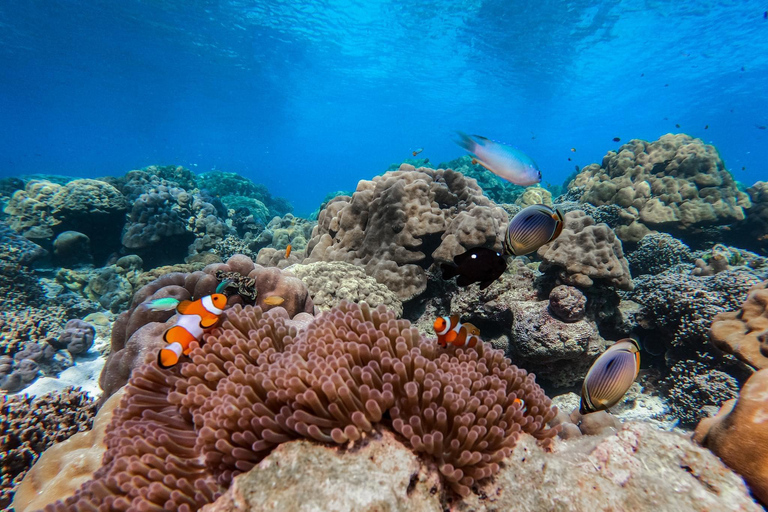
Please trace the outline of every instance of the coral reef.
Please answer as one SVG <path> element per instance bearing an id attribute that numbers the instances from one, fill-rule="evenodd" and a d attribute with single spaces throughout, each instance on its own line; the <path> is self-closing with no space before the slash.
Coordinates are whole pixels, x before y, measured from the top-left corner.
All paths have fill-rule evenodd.
<path id="1" fill-rule="evenodd" d="M 710 335 L 711 342 L 717 347 L 727 353 L 732 354 L 754 368 L 759 369 L 768 368 L 768 280 L 751 287 L 745 300 L 738 310 L 718 313 L 714 318 L 711 326 Z"/>
<path id="2" fill-rule="evenodd" d="M 497 176 L 478 164 L 472 164 L 472 156 L 465 155 L 455 159 L 438 165 L 438 169 L 451 169 L 456 171 L 469 178 L 476 180 L 477 184 L 481 189 L 483 194 L 497 204 L 513 204 L 524 192 L 526 188 L 511 183 Z M 416 167 L 417 163 L 412 165 Z"/>
<path id="3" fill-rule="evenodd" d="M 367 275 L 363 269 L 354 265 L 344 262 L 317 262 L 304 265 L 300 264 L 292 265 L 288 270 L 305 283 L 316 307 L 321 311 L 325 311 L 339 305 L 342 300 L 354 303 L 367 302 L 370 306 L 375 307 L 381 304 L 394 311 L 398 317 L 402 316 L 403 306 L 397 295 L 386 287 Z"/>
<path id="4" fill-rule="evenodd" d="M 539 269 L 543 272 L 553 274 L 559 282 L 584 288 L 592 287 L 596 281 L 624 290 L 632 290 L 632 281 L 627 260 L 624 256 L 621 242 L 615 235 L 612 229 L 605 224 L 595 224 L 595 220 L 578 210 L 566 213 L 562 234 L 552 242 L 538 249 L 538 256 L 543 259 Z"/>
<path id="5" fill-rule="evenodd" d="M 586 306 L 587 300 L 585 295 L 577 288 L 563 285 L 560 285 L 552 289 L 549 295 L 549 310 L 558 318 L 566 322 L 574 322 L 583 319 L 586 313 Z"/>
<path id="6" fill-rule="evenodd" d="M 765 420 L 768 415 L 768 402 L 765 397 L 768 390 L 768 370 L 760 370 L 749 378 L 739 393 L 738 398 L 726 402 L 715 417 L 702 420 L 696 428 L 694 439 L 711 450 L 730 467 L 743 476 L 755 496 L 764 504 L 768 504 L 768 424 Z"/>
<path id="7" fill-rule="evenodd" d="M 621 146 L 617 152 L 609 151 L 604 158 L 601 165 L 593 164 L 586 167 L 569 183 L 569 189 L 579 188 L 582 192 L 580 200 L 595 205 L 618 204 L 634 220 L 616 229 L 617 235 L 624 241 L 636 242 L 653 230 L 662 231 L 681 237 L 688 245 L 696 241 L 696 229 L 736 222 L 745 219 L 745 211 L 752 205 L 749 196 L 739 190 L 734 179 L 726 169 L 715 148 L 685 134 L 667 134 L 652 142 L 634 139 Z"/>
<path id="8" fill-rule="evenodd" d="M 206 336 L 204 345 L 194 345 L 190 360 L 169 371 L 160 371 L 154 362 L 137 369 L 126 390 L 126 396 L 106 432 L 104 466 L 65 503 L 56 504 L 53 511 L 98 506 L 102 509 L 132 507 L 192 510 L 215 499 L 223 486 L 228 486 L 234 477 L 252 468 L 279 445 L 292 439 L 307 438 L 331 444 L 343 444 L 371 434 L 378 423 L 385 422 L 406 438 L 412 449 L 432 460 L 447 485 L 462 495 L 468 495 L 469 487 L 500 470 L 499 462 L 510 454 L 521 433 L 530 433 L 548 447 L 557 431 L 544 426 L 557 413 L 531 375 L 511 365 L 500 352 L 481 344 L 477 350 L 439 349 L 435 342 L 423 339 L 407 320 L 397 320 L 390 311 L 343 303 L 298 331 L 281 307 L 263 314 L 259 308 L 237 306 L 227 311 L 224 324 Z M 525 401 L 526 409 L 522 409 L 516 397 Z"/>
<path id="9" fill-rule="evenodd" d="M 709 415 L 709 411 L 716 410 L 725 402 L 737 396 L 739 388 L 738 382 L 730 375 L 694 360 L 686 360 L 675 363 L 669 370 L 669 376 L 665 378 L 665 383 L 668 387 L 668 400 L 672 414 L 679 419 L 681 425 L 687 427 L 694 427 L 702 418 Z"/>
<path id="10" fill-rule="evenodd" d="M 210 171 L 197 176 L 197 185 L 202 189 L 206 189 L 213 195 L 221 197 L 227 207 L 231 207 L 227 202 L 232 200 L 232 196 L 240 196 L 257 200 L 269 210 L 268 217 L 264 217 L 265 221 L 275 216 L 281 216 L 292 212 L 293 208 L 286 199 L 272 196 L 264 185 L 254 183 L 249 179 L 234 173 L 215 171 Z M 251 212 L 254 216 L 257 212 Z"/>
<path id="11" fill-rule="evenodd" d="M 93 344 L 95 333 L 95 328 L 87 322 L 77 319 L 71 319 L 66 324 L 63 333 L 54 341 L 48 342 L 58 350 L 66 349 L 72 356 L 80 355 L 88 351 Z"/>
<path id="12" fill-rule="evenodd" d="M 658 274 L 675 266 L 695 262 L 689 247 L 679 240 L 666 233 L 652 233 L 644 236 L 640 239 L 635 250 L 626 256 L 633 276 Z"/>
<path id="13" fill-rule="evenodd" d="M 535 204 L 544 204 L 549 206 L 553 206 L 552 199 L 552 194 L 546 189 L 539 186 L 532 186 L 526 188 L 522 195 L 521 195 L 515 200 L 515 204 L 523 208 Z"/>
<path id="14" fill-rule="evenodd" d="M 451 262 L 453 257 L 472 247 L 483 246 L 501 249 L 504 228 L 508 220 L 506 214 L 487 199 L 475 182 L 452 170 L 417 168 L 403 164 L 398 171 L 389 172 L 370 181 L 362 180 L 351 198 L 338 197 L 331 201 L 319 215 L 318 224 L 307 246 L 304 264 L 320 261 L 345 261 L 365 268 L 366 273 L 398 294 L 400 300 L 407 300 L 424 291 L 427 283 L 426 269 L 434 262 Z"/>
<path id="15" fill-rule="evenodd" d="M 9 506 L 15 488 L 42 452 L 55 443 L 65 440 L 77 432 L 89 429 L 95 412 L 95 402 L 82 391 L 70 388 L 60 393 L 53 393 L 37 398 L 32 398 L 25 396 L 0 396 L 0 432 L 2 432 L 3 461 L 0 479 L 0 508 Z"/>

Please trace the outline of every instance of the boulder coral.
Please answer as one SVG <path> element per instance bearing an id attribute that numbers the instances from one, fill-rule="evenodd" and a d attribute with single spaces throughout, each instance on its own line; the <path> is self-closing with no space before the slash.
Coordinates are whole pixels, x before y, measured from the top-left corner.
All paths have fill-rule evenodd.
<path id="1" fill-rule="evenodd" d="M 752 287 L 738 310 L 720 313 L 715 316 L 711 326 L 710 335 L 711 342 L 717 347 L 727 353 L 732 354 L 754 368 L 759 369 L 768 368 L 768 280 Z"/>
<path id="2" fill-rule="evenodd" d="M 723 405 L 715 417 L 703 419 L 697 427 L 693 439 L 707 447 L 722 459 L 724 463 L 743 476 L 755 496 L 764 504 L 768 504 L 768 420 L 768 368 L 757 372 L 747 380 L 736 399 L 730 400 Z"/>
<path id="3" fill-rule="evenodd" d="M 715 148 L 685 134 L 667 134 L 652 142 L 634 139 L 621 146 L 617 152 L 609 150 L 600 165 L 592 164 L 584 168 L 568 185 L 569 190 L 577 189 L 581 191 L 580 201 L 595 205 L 618 204 L 631 216 L 632 222 L 617 228 L 617 234 L 623 241 L 636 242 L 653 230 L 668 232 L 680 236 L 694 234 L 696 228 L 729 224 L 744 220 L 745 210 L 751 207 L 750 196 L 738 189 L 736 182 L 728 171 Z"/>
<path id="4" fill-rule="evenodd" d="M 397 320 L 387 308 L 343 303 L 299 331 L 280 307 L 264 314 L 259 307 L 238 306 L 227 311 L 224 323 L 205 337 L 204 345 L 194 344 L 190 359 L 168 371 L 161 371 L 154 362 L 138 367 L 126 389 L 126 394 L 106 432 L 107 450 L 102 468 L 68 500 L 54 504 L 48 510 L 167 510 L 190 511 L 212 502 L 239 474 L 250 470 L 282 443 L 304 438 L 332 445 L 349 445 L 373 434 L 380 423 L 400 433 L 412 450 L 433 462 L 446 484 L 465 497 L 471 486 L 498 472 L 523 432 L 530 434 L 549 447 L 557 430 L 545 427 L 557 412 L 532 376 L 512 365 L 501 352 L 483 344 L 472 350 L 439 347 L 435 341 L 423 339 L 407 320 Z"/>
<path id="5" fill-rule="evenodd" d="M 424 291 L 427 284 L 426 269 L 436 262 L 451 262 L 453 257 L 473 247 L 482 246 L 501 250 L 504 230 L 508 220 L 506 213 L 485 197 L 475 181 L 452 170 L 418 168 L 403 163 L 399 170 L 385 173 L 370 180 L 361 180 L 352 196 L 341 196 L 331 200 L 318 216 L 318 222 L 308 243 L 304 263 L 313 263 L 319 261 L 344 261 L 365 268 L 366 273 L 398 294 L 400 300 L 407 300 Z"/>
<path id="6" fill-rule="evenodd" d="M 622 244 L 610 227 L 605 224 L 595 224 L 594 220 L 582 211 L 576 210 L 565 214 L 563 231 L 556 240 L 539 248 L 537 254 L 543 259 L 539 268 L 542 272 L 553 274 L 560 283 L 584 288 L 588 288 L 600 282 L 622 290 L 631 290 L 633 286 L 628 262 L 624 255 Z"/>

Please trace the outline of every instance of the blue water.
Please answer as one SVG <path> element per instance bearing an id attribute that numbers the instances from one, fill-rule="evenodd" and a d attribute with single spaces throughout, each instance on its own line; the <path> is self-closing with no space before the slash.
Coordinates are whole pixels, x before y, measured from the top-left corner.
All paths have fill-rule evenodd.
<path id="1" fill-rule="evenodd" d="M 682 131 L 716 145 L 736 179 L 746 183 L 768 179 L 768 130 L 757 128 L 768 124 L 768 22 L 765 1 L 570 1 L 297 1 L 4 0 L 0 8 L 0 176 L 39 172 L 83 176 L 117 175 L 151 164 L 180 164 L 199 172 L 214 168 L 243 174 L 292 201 L 298 214 L 309 214 L 329 191 L 353 188 L 359 179 L 370 179 L 420 146 L 433 164 L 458 157 L 463 151 L 451 141 L 456 129 L 516 144 L 538 161 L 546 182 L 559 183 L 578 166 L 600 161 L 616 137 L 654 139 L 667 132 Z"/>

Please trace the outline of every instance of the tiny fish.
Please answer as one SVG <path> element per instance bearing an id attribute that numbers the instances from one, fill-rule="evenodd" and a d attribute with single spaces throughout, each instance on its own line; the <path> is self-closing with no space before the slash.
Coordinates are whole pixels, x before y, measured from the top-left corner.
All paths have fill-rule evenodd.
<path id="1" fill-rule="evenodd" d="M 190 342 L 199 341 L 205 331 L 215 326 L 227 303 L 227 298 L 224 294 L 215 293 L 194 301 L 186 300 L 178 303 L 176 310 L 179 316 L 175 325 L 163 333 L 163 338 L 167 345 L 158 352 L 158 365 L 165 370 L 177 364 L 182 354 L 187 356 L 190 351 Z"/>
<path id="2" fill-rule="evenodd" d="M 755 125 L 758 129 L 762 130 L 766 130 L 767 127 L 764 125 Z"/>
<path id="3" fill-rule="evenodd" d="M 471 136 L 458 132 L 460 140 L 455 142 L 473 156 L 473 163 L 478 163 L 496 175 L 512 183 L 523 186 L 532 185 L 541 182 L 541 174 L 536 163 L 527 155 L 519 150 L 503 144 L 497 143 L 481 136 L 475 135 Z"/>
<path id="4" fill-rule="evenodd" d="M 619 142 L 621 139 L 618 137 L 614 137 L 612 140 L 615 142 Z"/>
<path id="5" fill-rule="evenodd" d="M 746 171 L 746 166 L 745 168 L 744 166 L 740 169 L 744 171 L 745 169 Z"/>
<path id="6" fill-rule="evenodd" d="M 629 338 L 618 341 L 597 358 L 585 377 L 582 388 L 580 410 L 582 414 L 608 409 L 619 402 L 634 382 L 639 372 L 640 364 L 640 348 L 637 341 Z"/>
<path id="7" fill-rule="evenodd" d="M 507 266 L 506 261 L 501 253 L 484 247 L 476 247 L 454 257 L 455 265 L 441 264 L 442 274 L 443 279 L 450 279 L 459 276 L 456 282 L 458 286 L 465 287 L 475 283 L 480 283 L 480 290 L 485 289 L 503 274 Z"/>
<path id="8" fill-rule="evenodd" d="M 277 306 L 281 305 L 284 301 L 284 298 L 279 296 L 270 296 L 265 298 L 263 302 L 268 305 L 273 306 Z"/>
<path id="9" fill-rule="evenodd" d="M 571 148 L 570 151 L 572 152 L 576 152 L 576 149 L 575 148 Z"/>
<path id="10" fill-rule="evenodd" d="M 569 156 L 568 161 L 572 161 L 572 160 Z"/>
<path id="11" fill-rule="evenodd" d="M 676 126 L 675 124 L 676 128 L 680 128 L 680 124 L 676 124 Z"/>
<path id="12" fill-rule="evenodd" d="M 449 343 L 459 347 L 475 347 L 480 340 L 479 336 L 480 332 L 478 328 L 472 324 L 468 323 L 461 323 L 458 315 L 453 315 L 449 317 L 447 316 L 438 317 L 434 322 L 433 327 L 437 335 L 437 341 L 442 347 L 446 347 Z"/>
<path id="13" fill-rule="evenodd" d="M 580 169 L 578 165 L 575 165 L 575 170 L 576 172 L 580 172 Z"/>
<path id="14" fill-rule="evenodd" d="M 423 148 L 418 148 L 412 152 L 412 154 L 414 157 L 421 153 L 423 150 Z"/>
<path id="15" fill-rule="evenodd" d="M 521 412 L 526 412 L 527 408 L 524 401 L 523 400 L 519 398 L 515 398 L 513 401 L 513 404 L 519 404 Z"/>
<path id="16" fill-rule="evenodd" d="M 292 248 L 291 244 L 288 244 L 286 248 L 284 259 L 285 257 L 286 259 L 290 256 Z"/>
<path id="17" fill-rule="evenodd" d="M 768 19 L 768 11 L 764 11 L 763 16 L 764 19 Z"/>
<path id="18" fill-rule="evenodd" d="M 170 311 L 176 309 L 176 308 L 180 301 L 177 299 L 170 297 L 166 297 L 164 298 L 156 299 L 148 303 L 144 304 L 146 308 L 152 311 Z"/>
<path id="19" fill-rule="evenodd" d="M 536 204 L 527 207 L 517 213 L 509 223 L 504 242 L 505 253 L 516 256 L 522 256 L 533 252 L 558 237 L 562 231 L 564 223 L 562 212 L 546 205 Z"/>
<path id="20" fill-rule="evenodd" d="M 704 128 L 705 130 L 708 129 L 709 126 L 707 125 L 706 124 Z"/>

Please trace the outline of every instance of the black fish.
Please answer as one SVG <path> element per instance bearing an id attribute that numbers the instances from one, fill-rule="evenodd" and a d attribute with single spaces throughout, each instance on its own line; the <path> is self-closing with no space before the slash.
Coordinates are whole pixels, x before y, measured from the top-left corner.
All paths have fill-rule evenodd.
<path id="1" fill-rule="evenodd" d="M 613 140 L 615 142 L 619 142 L 621 139 L 618 137 L 614 137 Z"/>
<path id="2" fill-rule="evenodd" d="M 680 124 L 676 124 L 676 126 L 675 124 L 676 128 L 680 128 Z"/>
<path id="3" fill-rule="evenodd" d="M 764 11 L 763 17 L 764 19 L 768 19 L 768 11 Z"/>
<path id="4" fill-rule="evenodd" d="M 755 125 L 758 129 L 762 130 L 766 130 L 767 127 L 764 125 Z"/>
<path id="5" fill-rule="evenodd" d="M 483 247 L 475 247 L 453 258 L 456 265 L 441 264 L 444 280 L 459 276 L 456 282 L 458 286 L 465 287 L 476 282 L 480 283 L 480 290 L 485 289 L 502 275 L 506 269 L 507 265 L 505 258 L 499 252 Z"/>
<path id="6" fill-rule="evenodd" d="M 708 125 L 705 125 L 704 129 L 706 129 L 704 130 L 708 129 Z"/>

